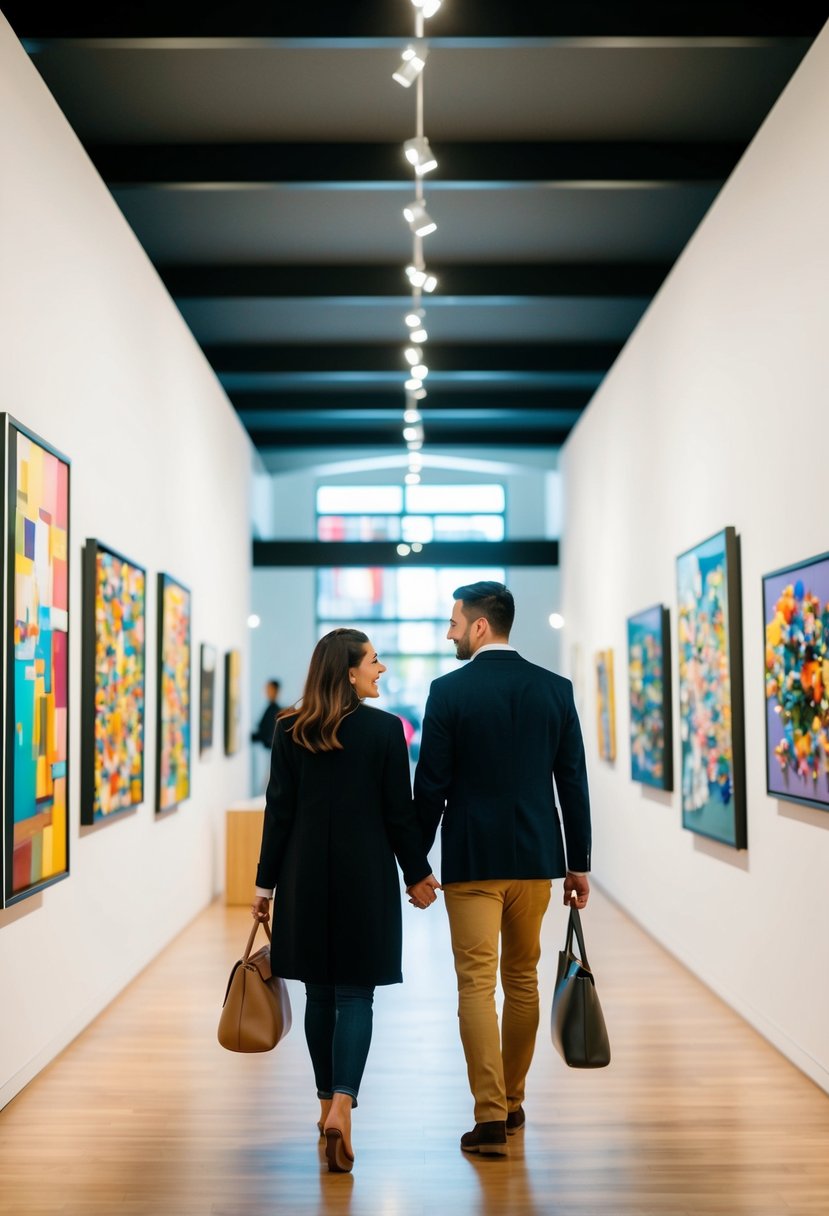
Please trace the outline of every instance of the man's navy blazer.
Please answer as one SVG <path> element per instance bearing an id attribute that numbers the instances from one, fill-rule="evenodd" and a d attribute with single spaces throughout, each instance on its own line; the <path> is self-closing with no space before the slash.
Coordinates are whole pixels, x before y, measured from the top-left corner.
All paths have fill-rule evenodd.
<path id="1" fill-rule="evenodd" d="M 415 804 L 427 851 L 432 847 L 441 818 L 442 883 L 494 879 L 563 878 L 567 869 L 585 872 L 590 870 L 591 826 L 584 746 L 570 681 L 523 659 L 515 650 L 483 650 L 461 668 L 432 682 L 426 707 L 414 784 Z M 561 803 L 566 854 L 554 795 L 553 776 Z"/>

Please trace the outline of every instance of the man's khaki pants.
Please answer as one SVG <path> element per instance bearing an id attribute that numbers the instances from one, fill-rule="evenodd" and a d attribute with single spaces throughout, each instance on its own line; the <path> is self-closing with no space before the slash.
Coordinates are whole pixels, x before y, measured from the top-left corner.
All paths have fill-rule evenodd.
<path id="1" fill-rule="evenodd" d="M 537 967 L 540 955 L 540 927 L 551 896 L 550 879 L 457 882 L 444 887 L 458 985 L 460 1033 L 467 1064 L 470 1088 L 475 1100 L 474 1118 L 477 1123 L 503 1120 L 523 1103 L 525 1080 L 533 1055 L 539 1019 Z M 498 968 L 499 936 L 501 941 L 500 975 L 504 996 L 501 1036 L 494 999 Z"/>

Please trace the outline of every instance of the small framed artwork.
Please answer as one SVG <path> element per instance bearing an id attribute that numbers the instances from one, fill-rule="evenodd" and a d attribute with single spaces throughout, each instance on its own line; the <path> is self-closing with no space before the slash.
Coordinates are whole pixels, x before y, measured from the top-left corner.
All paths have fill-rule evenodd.
<path id="1" fill-rule="evenodd" d="M 227 756 L 235 755 L 240 746 L 241 700 L 241 652 L 236 648 L 225 653 L 224 751 Z"/>
<path id="2" fill-rule="evenodd" d="M 199 747 L 200 755 L 207 755 L 212 751 L 214 735 L 215 700 L 217 650 L 214 646 L 202 643 L 200 649 L 199 734 Z"/>
<path id="3" fill-rule="evenodd" d="M 596 652 L 595 659 L 597 709 L 597 725 L 600 757 L 611 762 L 616 760 L 615 700 L 613 656 L 612 648 Z"/>
<path id="4" fill-rule="evenodd" d="M 191 595 L 188 589 L 168 574 L 160 572 L 158 580 L 157 717 L 157 790 L 156 809 L 158 813 L 174 809 L 190 796 L 191 724 L 190 720 L 191 656 Z"/>
<path id="5" fill-rule="evenodd" d="M 656 605 L 628 618 L 628 679 L 629 687 L 631 776 L 633 780 L 664 790 L 673 790 L 669 611 L 664 605 Z"/>
<path id="6" fill-rule="evenodd" d="M 825 811 L 829 810 L 829 552 L 771 573 L 762 578 L 765 637 L 766 762 L 767 792 L 774 797 L 811 806 Z"/>
<path id="7" fill-rule="evenodd" d="M 132 810 L 144 801 L 146 572 L 144 568 L 97 540 L 88 538 L 84 550 L 83 581 L 83 646 L 81 784 L 81 824 L 89 825 L 117 818 L 121 812 Z"/>
<path id="8" fill-rule="evenodd" d="M 741 850 L 746 847 L 746 814 L 740 566 L 738 538 L 733 527 L 728 527 L 677 558 L 679 685 L 679 716 L 681 751 L 681 791 L 683 827 Z"/>
<path id="9" fill-rule="evenodd" d="M 67 458 L 6 413 L 0 415 L 0 440 L 5 481 L 2 509 L 3 720 L 0 784 L 2 795 L 2 878 L 0 896 L 2 906 L 10 906 L 69 876 L 69 776 L 68 753 L 69 723 L 69 642 L 70 464 Z"/>

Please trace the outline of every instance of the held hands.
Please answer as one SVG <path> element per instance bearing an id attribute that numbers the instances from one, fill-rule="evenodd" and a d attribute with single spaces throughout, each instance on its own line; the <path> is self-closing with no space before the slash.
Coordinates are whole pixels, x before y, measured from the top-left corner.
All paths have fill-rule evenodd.
<path id="1" fill-rule="evenodd" d="M 251 908 L 253 919 L 262 922 L 268 922 L 270 914 L 270 901 L 267 897 L 255 896 Z"/>
<path id="2" fill-rule="evenodd" d="M 443 888 L 432 873 L 418 883 L 406 888 L 410 904 L 420 909 L 424 909 L 437 900 L 436 891 Z"/>
<path id="3" fill-rule="evenodd" d="M 568 872 L 564 880 L 564 897 L 563 901 L 565 906 L 574 906 L 578 909 L 582 909 L 587 905 L 590 889 L 588 878 L 586 874 L 575 874 Z"/>

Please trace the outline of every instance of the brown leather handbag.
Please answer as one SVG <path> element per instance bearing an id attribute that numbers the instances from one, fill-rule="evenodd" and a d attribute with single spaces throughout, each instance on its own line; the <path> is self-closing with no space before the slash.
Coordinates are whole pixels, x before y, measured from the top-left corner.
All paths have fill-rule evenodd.
<path id="1" fill-rule="evenodd" d="M 268 923 L 256 921 L 253 926 L 242 958 L 235 963 L 230 975 L 218 1027 L 218 1041 L 227 1050 L 248 1053 L 270 1051 L 288 1033 L 292 1021 L 289 995 L 285 980 L 272 975 L 269 944 L 250 954 L 259 925 L 263 923 L 270 943 L 271 933 Z"/>

